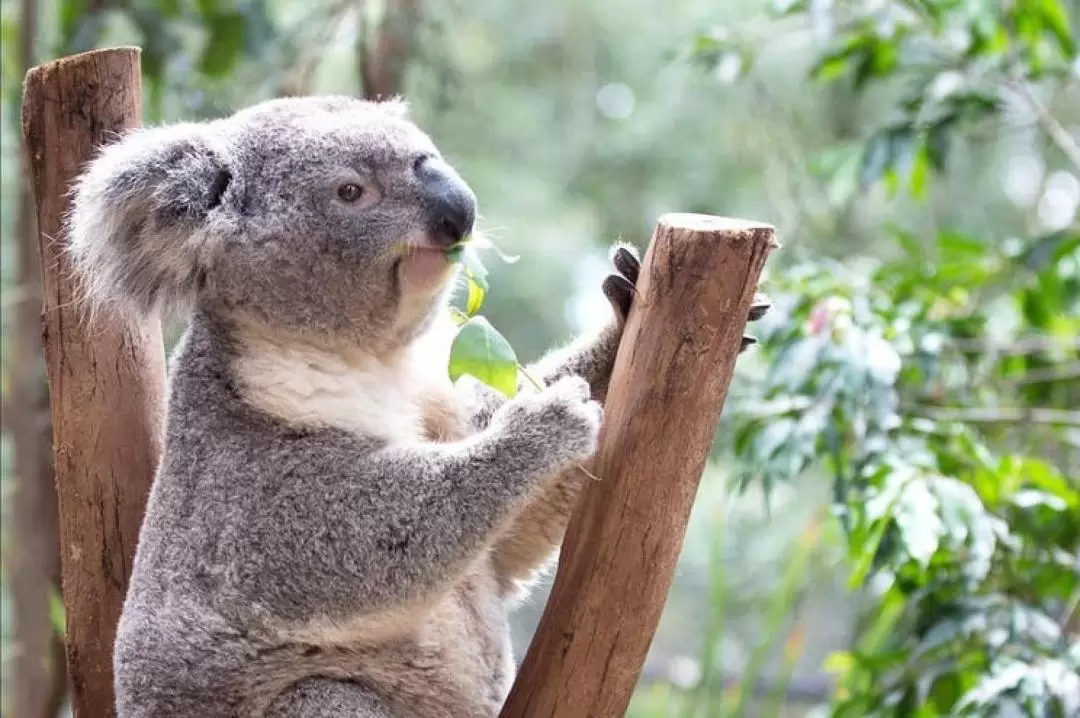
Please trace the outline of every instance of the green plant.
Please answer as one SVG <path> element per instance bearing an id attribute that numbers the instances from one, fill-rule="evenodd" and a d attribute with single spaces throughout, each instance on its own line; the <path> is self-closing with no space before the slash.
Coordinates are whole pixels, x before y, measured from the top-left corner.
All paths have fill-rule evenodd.
<path id="1" fill-rule="evenodd" d="M 762 328 L 761 355 L 770 366 L 729 408 L 739 488 L 760 480 L 767 489 L 814 471 L 826 473 L 834 488 L 836 514 L 846 534 L 852 584 L 874 598 L 855 645 L 830 662 L 839 677 L 834 716 L 1067 716 L 1080 711 L 1080 476 L 1080 411 L 1080 373 L 1080 227 L 1072 224 L 1042 232 L 1022 231 L 984 238 L 941 228 L 927 233 L 890 227 L 898 258 L 807 259 L 774 277 L 770 291 L 778 306 Z M 1076 143 L 1038 98 L 1035 84 L 1074 83 L 1080 65 L 1065 6 L 1056 0 L 1004 3 L 915 0 L 839 5 L 830 16 L 835 31 L 809 73 L 821 83 L 847 78 L 850 102 L 876 87 L 897 99 L 892 112 L 872 122 L 830 180 L 864 196 L 883 184 L 891 198 L 906 187 L 916 200 L 929 198 L 930 177 L 950 171 L 949 147 L 996 128 L 1011 96 L 1024 106 L 1072 172 L 1080 170 Z M 708 64 L 734 52 L 752 59 L 744 34 L 698 37 L 691 55 Z M 780 12 L 790 19 L 808 12 L 808 2 L 787 2 Z"/>
<path id="2" fill-rule="evenodd" d="M 448 254 L 453 260 L 462 264 L 467 293 L 464 310 L 451 306 L 451 315 L 459 326 L 451 347 L 448 370 L 451 381 L 457 381 L 461 376 L 470 375 L 509 397 L 513 397 L 517 391 L 519 373 L 528 376 L 519 363 L 513 347 L 479 312 L 489 289 L 486 269 L 476 253 L 476 247 L 496 249 L 488 240 L 468 237 L 449 250 Z M 511 263 L 518 260 L 495 250 L 500 258 Z"/>

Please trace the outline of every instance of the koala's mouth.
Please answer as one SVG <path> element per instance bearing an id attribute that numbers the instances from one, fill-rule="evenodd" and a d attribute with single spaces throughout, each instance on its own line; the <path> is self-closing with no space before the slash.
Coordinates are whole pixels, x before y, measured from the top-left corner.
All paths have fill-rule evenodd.
<path id="1" fill-rule="evenodd" d="M 448 280 L 453 263 L 446 248 L 434 246 L 410 245 L 405 246 L 394 264 L 394 272 L 403 290 L 417 289 L 427 291 L 438 287 Z"/>

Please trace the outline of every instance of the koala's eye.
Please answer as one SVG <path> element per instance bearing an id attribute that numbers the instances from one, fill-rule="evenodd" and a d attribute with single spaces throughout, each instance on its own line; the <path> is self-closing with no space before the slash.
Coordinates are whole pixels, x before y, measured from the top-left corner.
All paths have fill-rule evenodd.
<path id="1" fill-rule="evenodd" d="M 350 203 L 358 201 L 364 195 L 364 191 L 363 187 L 355 183 L 346 183 L 338 186 L 337 195 L 342 201 Z"/>

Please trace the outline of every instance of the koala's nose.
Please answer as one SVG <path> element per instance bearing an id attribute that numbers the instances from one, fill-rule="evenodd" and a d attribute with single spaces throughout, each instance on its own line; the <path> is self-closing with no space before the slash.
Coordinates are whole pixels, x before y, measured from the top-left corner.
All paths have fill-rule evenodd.
<path id="1" fill-rule="evenodd" d="M 416 174 L 419 179 L 430 230 L 435 241 L 441 246 L 452 246 L 472 232 L 477 208 L 476 198 L 471 189 L 452 167 L 438 158 L 424 157 L 416 164 Z"/>

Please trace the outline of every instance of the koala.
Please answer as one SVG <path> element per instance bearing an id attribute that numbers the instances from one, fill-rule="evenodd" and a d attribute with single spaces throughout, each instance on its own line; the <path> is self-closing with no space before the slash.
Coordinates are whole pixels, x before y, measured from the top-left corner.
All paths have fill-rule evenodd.
<path id="1" fill-rule="evenodd" d="M 181 314 L 188 326 L 169 363 L 165 449 L 150 493 L 114 647 L 116 709 L 120 718 L 340 718 L 453 718 L 497 716 L 515 674 L 506 615 L 553 560 L 585 476 L 579 467 L 594 451 L 609 379 L 640 269 L 637 251 L 622 243 L 612 249 L 613 270 L 600 287 L 614 309 L 607 327 L 551 351 L 528 369 L 543 390 L 524 382 L 513 399 L 473 381 L 449 381 L 447 365 L 454 327 L 447 310 L 458 274 L 447 252 L 474 231 L 478 208 L 475 193 L 412 120 L 404 102 L 321 96 L 271 100 L 214 120 L 132 130 L 102 147 L 73 183 L 66 247 L 86 307 L 129 315 Z M 762 296 L 749 315 L 758 319 L 769 305 Z"/>

